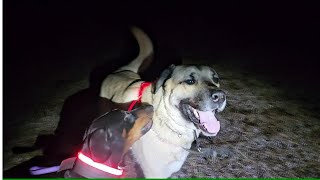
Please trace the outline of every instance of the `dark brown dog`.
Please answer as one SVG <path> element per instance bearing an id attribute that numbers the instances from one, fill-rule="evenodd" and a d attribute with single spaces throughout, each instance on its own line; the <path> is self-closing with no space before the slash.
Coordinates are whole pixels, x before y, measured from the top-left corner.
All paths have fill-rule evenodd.
<path id="1" fill-rule="evenodd" d="M 94 120 L 86 132 L 84 138 L 84 143 L 80 152 L 77 158 L 69 158 L 61 163 L 60 171 L 70 169 L 65 173 L 65 177 L 69 178 L 74 177 L 99 178 L 115 178 L 121 176 L 122 169 L 118 167 L 122 161 L 124 156 L 133 144 L 135 142 L 150 129 L 152 125 L 153 107 L 150 105 L 143 105 L 129 112 L 120 110 L 115 110 L 105 114 Z M 90 162 L 86 162 L 80 157 L 88 157 Z M 105 168 L 109 169 L 109 167 L 115 171 L 115 174 L 111 173 L 114 171 L 102 170 Z M 97 164 L 97 167 L 93 167 Z"/>

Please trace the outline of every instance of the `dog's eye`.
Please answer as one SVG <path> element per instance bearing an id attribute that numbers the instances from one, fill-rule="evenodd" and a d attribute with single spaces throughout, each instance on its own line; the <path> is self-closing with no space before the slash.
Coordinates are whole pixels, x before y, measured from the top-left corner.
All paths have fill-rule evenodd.
<path id="1" fill-rule="evenodd" d="M 195 83 L 195 80 L 191 79 L 187 79 L 189 80 L 185 80 L 185 83 L 189 85 L 191 85 Z"/>
<path id="2" fill-rule="evenodd" d="M 134 123 L 137 118 L 136 118 L 134 114 L 130 113 L 132 114 L 127 114 L 124 119 L 125 121 L 126 122 L 131 124 Z"/>

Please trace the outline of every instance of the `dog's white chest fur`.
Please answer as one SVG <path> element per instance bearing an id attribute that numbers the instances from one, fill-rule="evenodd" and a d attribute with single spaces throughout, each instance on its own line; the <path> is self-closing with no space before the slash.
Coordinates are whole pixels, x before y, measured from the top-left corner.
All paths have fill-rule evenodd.
<path id="1" fill-rule="evenodd" d="M 132 151 L 136 159 L 141 166 L 144 171 L 143 171 L 146 178 L 167 178 L 171 176 L 175 172 L 179 171 L 184 162 L 188 156 L 188 152 L 182 148 L 178 146 L 172 146 L 172 144 L 167 143 L 160 139 L 154 131 L 151 130 L 133 145 Z M 169 158 L 171 161 L 167 162 Z"/>

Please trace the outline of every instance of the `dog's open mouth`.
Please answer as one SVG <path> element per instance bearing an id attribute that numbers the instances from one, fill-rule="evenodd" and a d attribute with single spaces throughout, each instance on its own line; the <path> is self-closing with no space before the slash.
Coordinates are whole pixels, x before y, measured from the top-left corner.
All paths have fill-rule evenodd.
<path id="1" fill-rule="evenodd" d="M 210 111 L 202 111 L 198 110 L 187 104 L 182 104 L 181 107 L 182 107 L 182 111 L 197 127 L 206 133 L 210 134 L 211 135 L 215 135 L 219 132 L 220 128 L 220 123 L 216 117 L 215 114 L 216 110 Z"/>

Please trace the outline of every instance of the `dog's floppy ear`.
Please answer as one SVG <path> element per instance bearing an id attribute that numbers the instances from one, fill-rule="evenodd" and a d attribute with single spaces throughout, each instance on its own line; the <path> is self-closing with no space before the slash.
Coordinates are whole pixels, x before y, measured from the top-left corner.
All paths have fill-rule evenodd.
<path id="1" fill-rule="evenodd" d="M 175 65 L 173 64 L 172 63 L 169 67 L 162 72 L 159 78 L 153 86 L 153 88 L 152 93 L 155 94 L 165 83 L 171 76 L 174 69 L 175 69 Z"/>
<path id="2" fill-rule="evenodd" d="M 107 133 L 103 130 L 105 129 L 99 129 L 91 133 L 91 134 L 88 138 L 88 145 L 91 155 L 91 157 L 94 161 L 99 162 L 105 162 L 110 156 L 112 152 L 111 151 L 110 143 L 108 141 Z"/>

